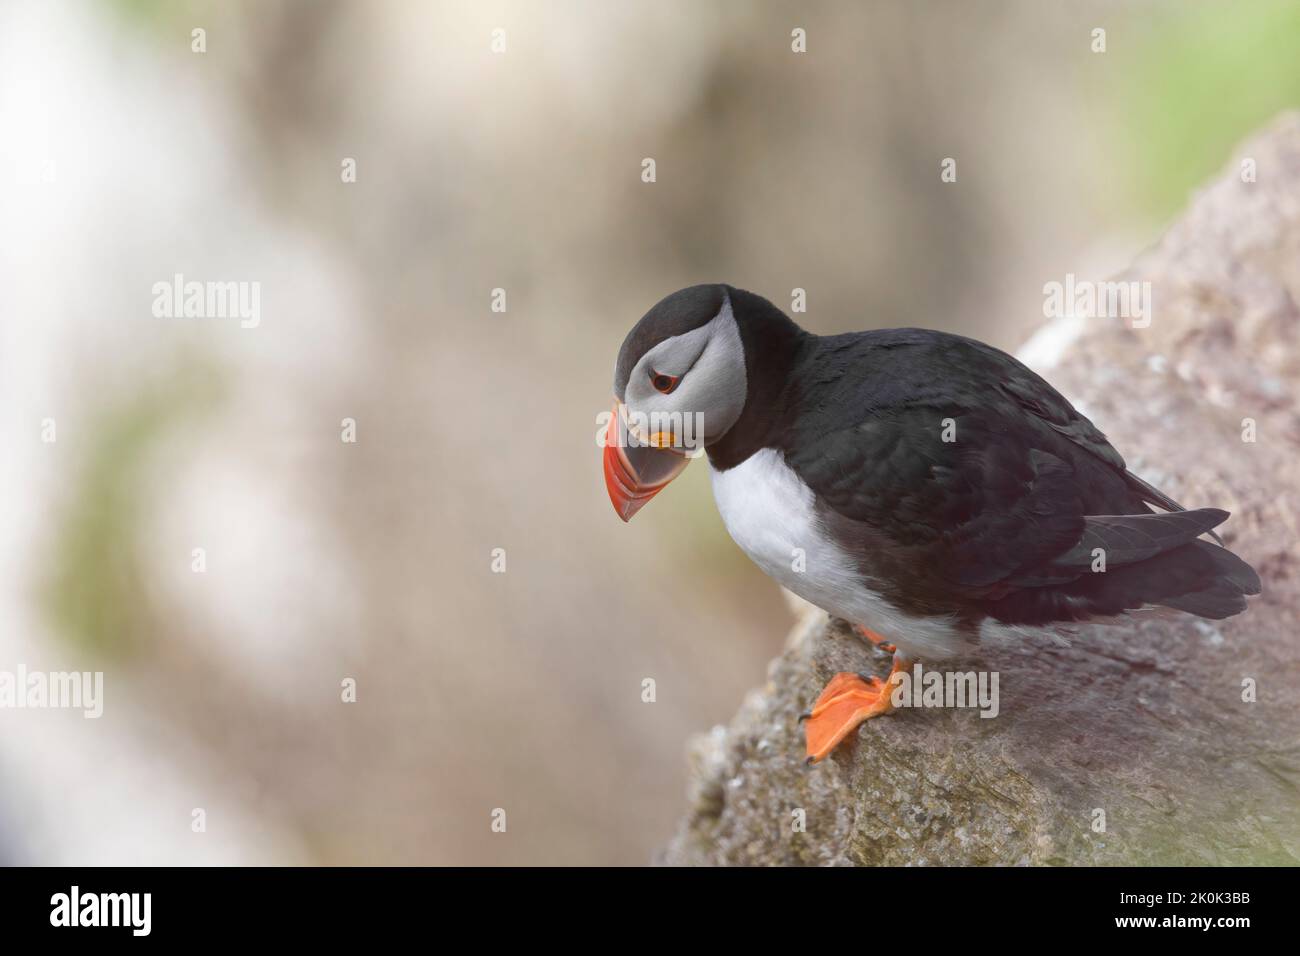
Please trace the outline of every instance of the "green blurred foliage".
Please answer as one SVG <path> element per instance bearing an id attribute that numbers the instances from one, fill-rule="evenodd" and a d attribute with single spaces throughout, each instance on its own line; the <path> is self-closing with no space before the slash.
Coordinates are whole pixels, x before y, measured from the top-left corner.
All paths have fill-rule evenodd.
<path id="1" fill-rule="evenodd" d="M 158 29 L 163 25 L 174 21 L 184 14 L 201 11 L 202 5 L 175 0 L 112 0 L 111 5 L 119 16 L 126 22 Z"/>
<path id="2" fill-rule="evenodd" d="M 106 409 L 89 427 L 89 445 L 73 495 L 56 529 L 51 573 L 41 595 L 44 609 L 56 632 L 78 646 L 109 656 L 126 654 L 143 644 L 151 621 L 141 580 L 137 552 L 147 494 L 150 457 L 164 437 L 216 406 L 220 391 L 217 376 L 206 366 L 189 364 L 163 382 L 146 385 L 120 405 Z"/>
<path id="3" fill-rule="evenodd" d="M 1224 166 L 1236 144 L 1285 110 L 1300 107 L 1300 3 L 1295 0 L 1253 0 L 1249 2 L 1192 3 L 1179 1 L 1148 22 L 1131 52 L 1121 49 L 1126 38 L 1117 30 L 1110 31 L 1108 46 L 1125 63 L 1110 92 L 1117 104 L 1113 113 L 1122 119 L 1119 140 L 1130 154 L 1128 163 L 1117 164 L 1117 169 L 1129 168 L 1134 206 L 1163 221 L 1173 217 L 1185 204 L 1191 191 Z"/>

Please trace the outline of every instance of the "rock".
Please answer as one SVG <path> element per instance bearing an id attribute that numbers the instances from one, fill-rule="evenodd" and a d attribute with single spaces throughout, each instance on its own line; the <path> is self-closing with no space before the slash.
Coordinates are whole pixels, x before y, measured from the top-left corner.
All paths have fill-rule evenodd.
<path id="1" fill-rule="evenodd" d="M 675 865 L 1103 864 L 1108 865 L 1297 864 L 1300 860 L 1300 601 L 1295 582 L 1300 441 L 1300 115 L 1295 113 L 1247 143 L 1220 178 L 1195 197 L 1185 215 L 1118 280 L 1151 282 L 1152 320 L 1145 329 L 1101 319 L 1053 320 L 1023 354 L 1106 432 L 1134 470 L 1189 507 L 1220 506 L 1233 514 L 1220 530 L 1227 544 L 1259 570 L 1265 587 L 1244 615 L 1216 623 L 1184 615 L 1140 614 L 1118 624 L 1080 626 L 1063 642 L 1044 634 L 981 648 L 973 658 L 943 663 L 943 670 L 985 670 L 999 673 L 1000 713 L 983 720 L 975 709 L 909 709 L 865 723 L 851 740 L 817 766 L 805 766 L 799 715 L 836 671 L 887 671 L 889 657 L 819 610 L 806 611 L 764 687 L 748 696 L 730 725 L 694 739 L 690 747 L 689 808 L 659 862 Z M 1242 159 L 1255 160 L 1257 181 L 1242 182 Z"/>

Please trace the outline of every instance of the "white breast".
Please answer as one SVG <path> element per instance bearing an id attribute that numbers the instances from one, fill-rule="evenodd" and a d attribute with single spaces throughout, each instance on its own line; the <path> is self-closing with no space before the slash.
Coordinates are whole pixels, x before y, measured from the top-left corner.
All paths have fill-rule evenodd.
<path id="1" fill-rule="evenodd" d="M 779 451 L 764 448 L 739 465 L 723 472 L 711 468 L 713 492 L 722 520 L 736 543 L 765 573 L 802 598 L 836 616 L 878 632 L 909 656 L 940 658 L 956 653 L 963 642 L 952 617 L 917 617 L 903 613 L 883 599 L 864 581 L 853 560 L 826 534 L 815 513 L 813 491 L 788 467 Z"/>

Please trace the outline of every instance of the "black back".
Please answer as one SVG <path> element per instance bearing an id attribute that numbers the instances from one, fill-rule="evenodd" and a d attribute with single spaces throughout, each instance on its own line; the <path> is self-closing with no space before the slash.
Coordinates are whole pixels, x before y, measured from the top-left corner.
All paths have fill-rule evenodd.
<path id="1" fill-rule="evenodd" d="M 1252 569 L 1225 549 L 1196 539 L 1228 516 L 1215 508 L 1188 512 L 1128 472 L 1123 459 L 1099 430 L 1043 379 L 1008 354 L 972 339 L 931 330 L 896 329 L 823 337 L 806 334 L 765 299 L 728 287 L 746 351 L 750 397 L 736 426 L 708 450 L 713 466 L 725 471 L 763 448 L 774 448 L 815 494 L 823 528 L 858 562 L 865 582 L 904 609 L 923 614 L 951 614 L 973 625 L 987 616 L 1008 624 L 1037 624 L 1114 614 L 1148 604 L 1164 604 L 1214 618 L 1239 612 L 1260 584 Z M 1110 559 L 1106 573 L 1093 571 L 1096 548 Z M 1180 511 L 1175 514 L 1154 514 L 1148 500 Z"/>

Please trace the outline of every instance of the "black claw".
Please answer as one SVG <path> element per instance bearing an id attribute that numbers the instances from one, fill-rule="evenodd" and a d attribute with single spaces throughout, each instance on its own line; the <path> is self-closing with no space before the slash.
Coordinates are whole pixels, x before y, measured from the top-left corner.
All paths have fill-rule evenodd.
<path id="1" fill-rule="evenodd" d="M 801 723 L 806 720 L 811 718 L 812 714 L 810 711 L 806 711 L 798 715 L 797 723 Z"/>

